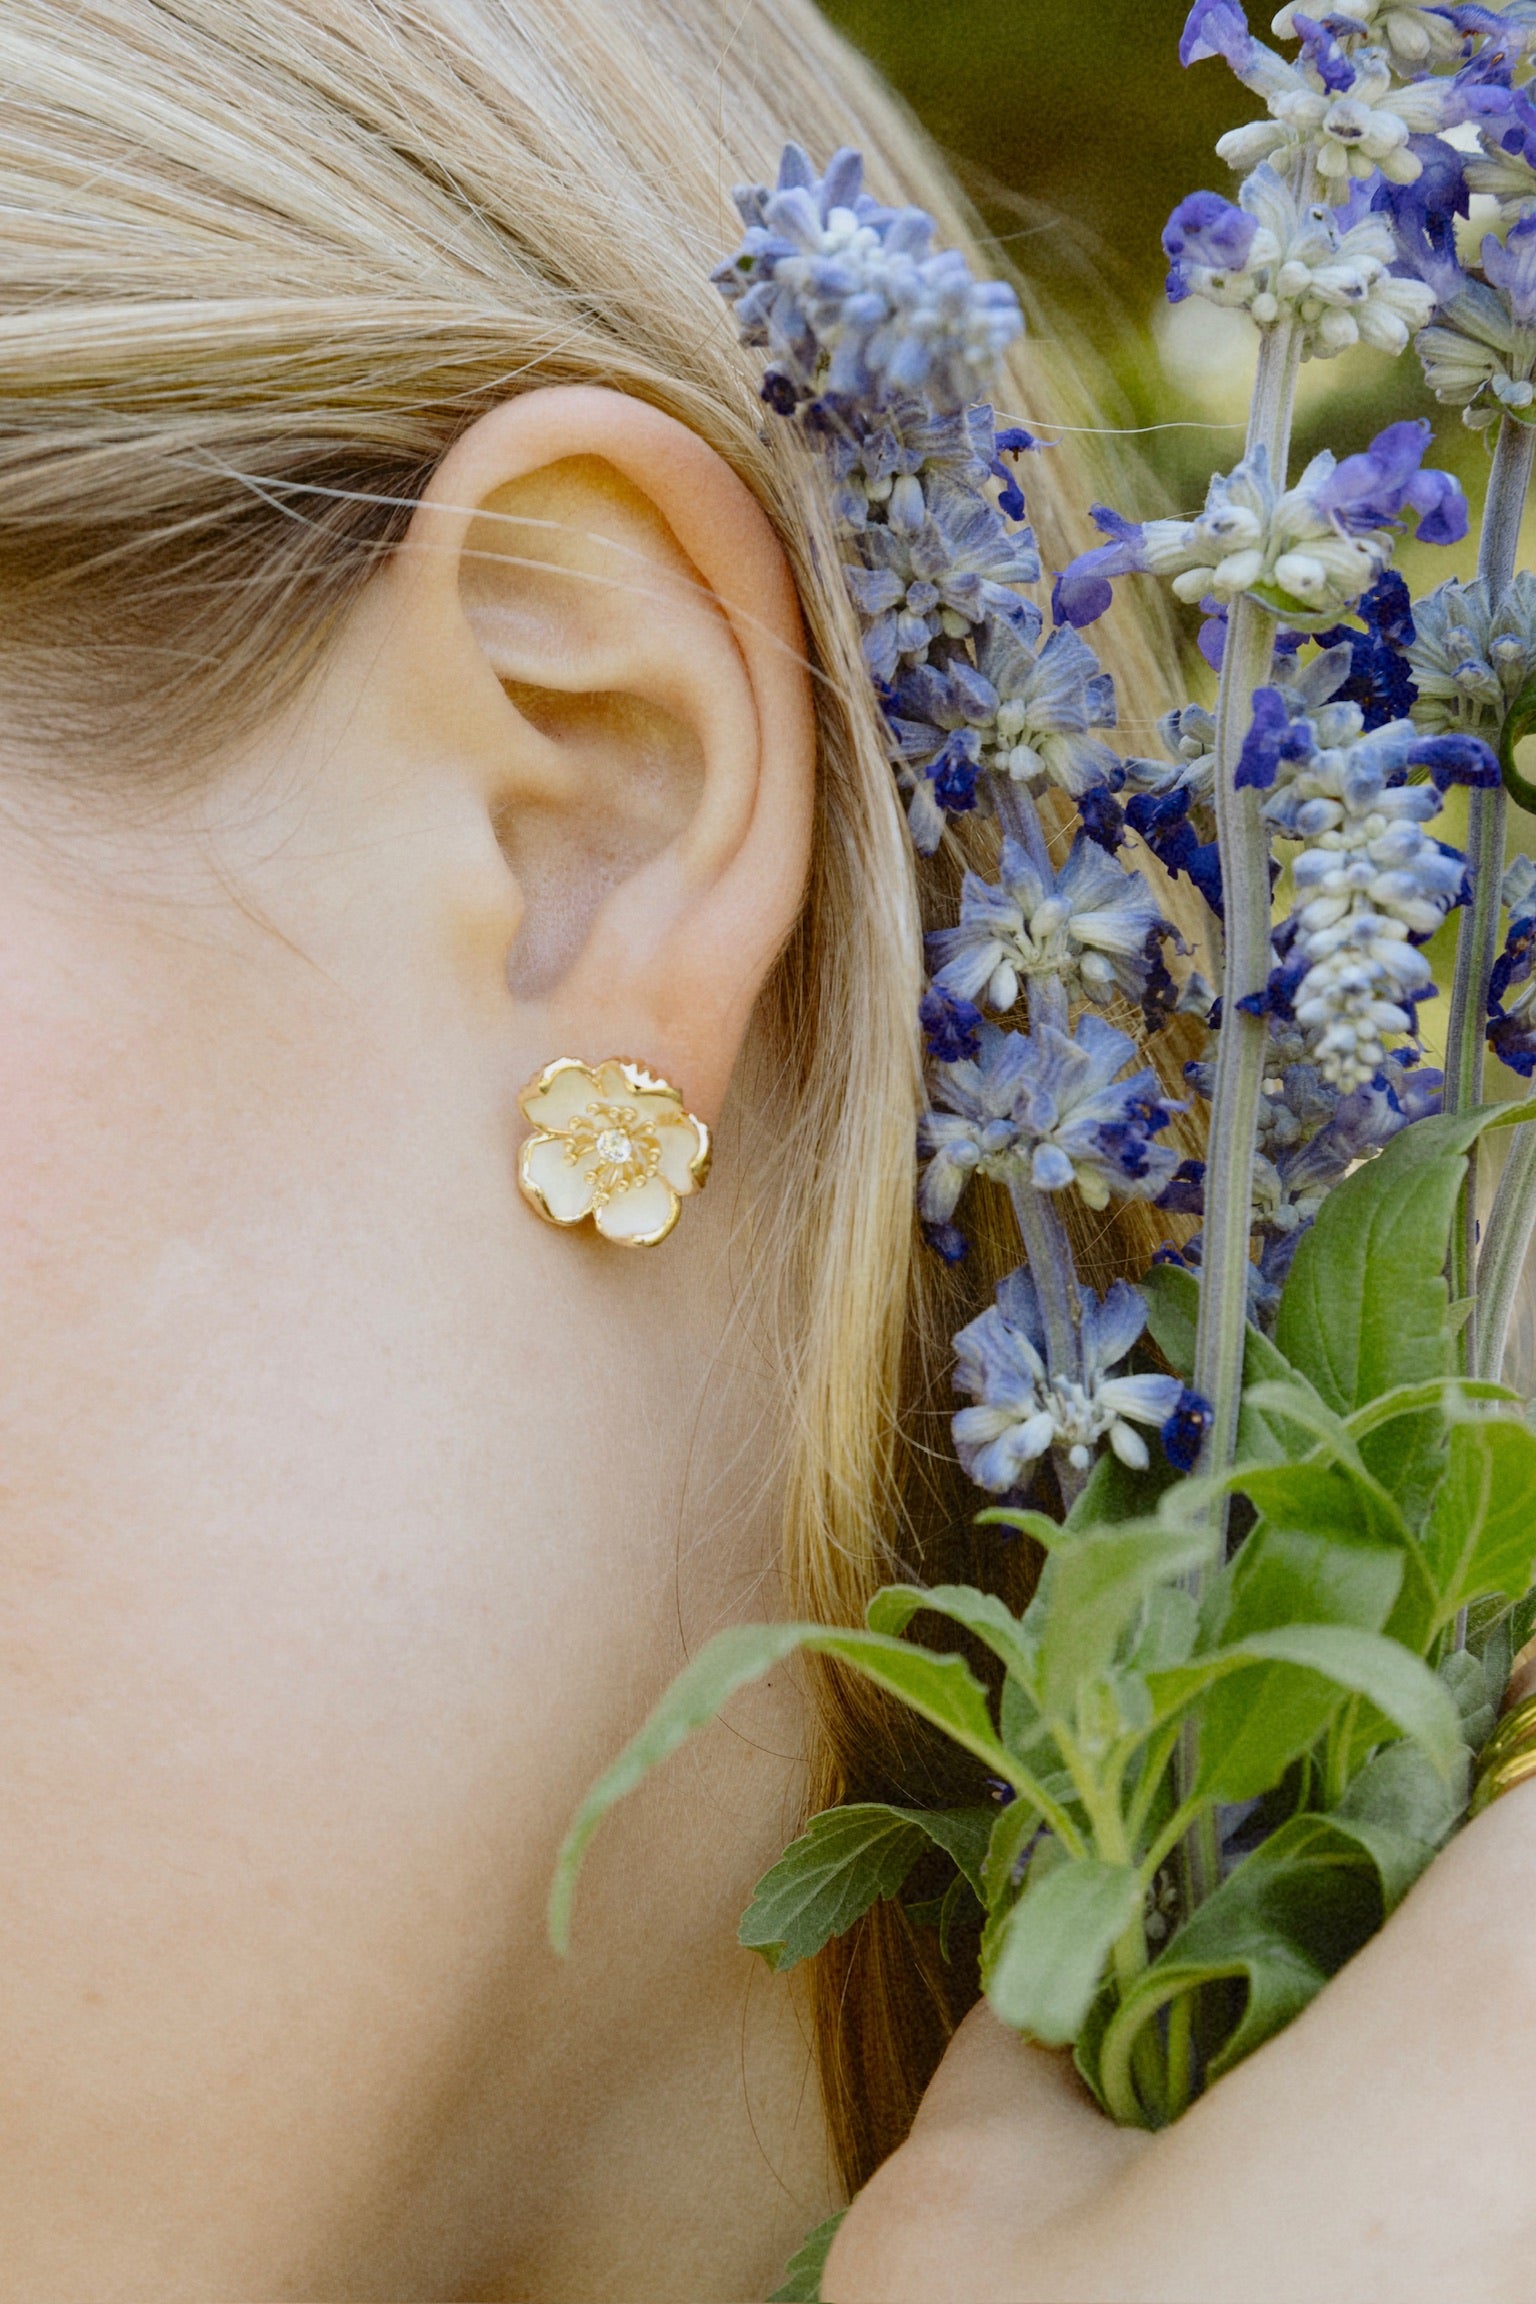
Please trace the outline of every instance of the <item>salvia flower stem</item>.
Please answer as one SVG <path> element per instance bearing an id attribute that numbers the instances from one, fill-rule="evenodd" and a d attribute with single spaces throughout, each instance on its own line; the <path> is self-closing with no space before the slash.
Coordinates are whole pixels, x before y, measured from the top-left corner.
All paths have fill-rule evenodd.
<path id="1" fill-rule="evenodd" d="M 1445 1110 L 1459 1113 L 1480 1100 L 1489 985 L 1496 950 L 1508 801 L 1502 785 L 1470 792 L 1467 857 L 1472 879 L 1472 903 L 1462 916 L 1449 1018 L 1445 1072 Z M 1502 420 L 1490 474 L 1479 555 L 1479 574 L 1496 602 L 1513 578 L 1520 526 L 1536 457 L 1536 428 L 1507 415 Z M 1470 1153 L 1460 1221 L 1453 1236 L 1450 1282 L 1456 1300 L 1472 1295 L 1476 1262 L 1477 1153 Z M 1463 1330 L 1466 1365 L 1476 1370 L 1486 1366 L 1475 1328 L 1487 1315 L 1479 1309 Z"/>
<path id="2" fill-rule="evenodd" d="M 1225 1472 L 1235 1459 L 1247 1320 L 1254 1166 L 1267 1044 L 1266 1021 L 1242 1005 L 1262 994 L 1271 968 L 1270 849 L 1258 790 L 1236 786 L 1236 767 L 1247 730 L 1253 692 L 1268 682 L 1274 647 L 1274 619 L 1246 596 L 1233 604 L 1217 702 L 1215 802 L 1226 898 L 1222 1028 L 1218 1041 L 1206 1181 L 1206 1222 L 1194 1384 L 1213 1409 L 1202 1465 L 1207 1472 Z M 1277 479 L 1283 484 L 1300 362 L 1300 332 L 1293 323 L 1268 330 L 1261 344 L 1246 451 L 1266 448 Z M 1187 1916 L 1206 1900 L 1220 1880 L 1214 1820 L 1208 1811 L 1181 1843 L 1178 1868 L 1181 1908 Z M 1198 1774 L 1198 1727 L 1192 1719 L 1181 1734 L 1175 1765 L 1177 1798 L 1186 1801 Z M 1226 1524 L 1225 1495 L 1212 1508 Z"/>

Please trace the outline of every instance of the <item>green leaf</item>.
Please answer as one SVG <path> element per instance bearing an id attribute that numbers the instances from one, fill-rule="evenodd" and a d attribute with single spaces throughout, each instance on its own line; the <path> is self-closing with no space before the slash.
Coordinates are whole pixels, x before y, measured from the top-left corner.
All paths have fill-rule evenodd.
<path id="1" fill-rule="evenodd" d="M 1310 1670 L 1372 1703 L 1404 1735 L 1416 1742 L 1448 1781 L 1457 1769 L 1461 1745 L 1454 1702 L 1425 1663 L 1390 1638 L 1344 1625 L 1308 1624 L 1284 1626 L 1251 1635 L 1241 1644 L 1248 1656 L 1262 1656 Z"/>
<path id="2" fill-rule="evenodd" d="M 1245 1391 L 1240 1411 L 1237 1443 L 1240 1460 L 1259 1462 L 1289 1462 L 1306 1452 L 1312 1435 L 1312 1423 L 1296 1420 L 1295 1410 L 1304 1408 L 1313 1420 L 1325 1407 L 1306 1375 L 1297 1370 L 1270 1339 L 1251 1326 L 1246 1331 L 1244 1374 Z M 1277 1391 L 1261 1392 L 1260 1387 L 1283 1387 L 1291 1397 L 1287 1400 Z"/>
<path id="3" fill-rule="evenodd" d="M 1334 1189 L 1298 1249 L 1276 1319 L 1276 1339 L 1284 1355 L 1311 1380 L 1326 1402 L 1342 1415 L 1401 1384 L 1416 1383 L 1452 1372 L 1446 1318 L 1449 1301 L 1443 1274 L 1449 1231 L 1465 1169 L 1462 1146 L 1429 1149 L 1419 1132 L 1438 1123 L 1420 1122 L 1402 1131 L 1381 1154 Z"/>
<path id="4" fill-rule="evenodd" d="M 946 1965 L 950 1964 L 955 1933 L 959 1930 L 980 1929 L 986 1918 L 985 1910 L 971 1883 L 963 1873 L 957 1873 L 941 1902 L 937 1919 L 940 1955 Z"/>
<path id="5" fill-rule="evenodd" d="M 1130 1991 L 1100 2037 L 1096 2069 L 1088 2077 L 1110 2103 L 1123 2105 L 1132 2097 L 1131 2064 L 1136 2037 L 1161 2009 L 1201 1985 L 1232 1978 L 1247 1987 L 1242 2014 L 1209 2062 L 1209 2076 L 1215 2080 L 1287 2024 L 1375 1931 L 1384 1915 L 1381 1887 L 1374 1860 L 1349 1830 L 1321 1816 L 1305 1815 L 1291 1819 L 1237 1867 L 1172 1939 Z"/>
<path id="6" fill-rule="evenodd" d="M 1446 1474 L 1435 1496 L 1424 1538 L 1426 1558 L 1439 1595 L 1438 1624 L 1447 1622 L 1470 1600 L 1492 1593 L 1518 1598 L 1529 1587 L 1536 1564 L 1536 1437 L 1513 1419 L 1502 1418 L 1456 1424 L 1450 1431 Z"/>
<path id="7" fill-rule="evenodd" d="M 938 1728 L 1004 1780 L 1013 1781 L 1013 1761 L 992 1728 L 986 1691 L 959 1655 L 942 1655 L 869 1631 L 804 1624 L 735 1626 L 715 1636 L 669 1688 L 634 1738 L 585 1796 L 558 1855 L 547 1920 L 552 1944 L 562 1954 L 568 1947 L 571 1909 L 584 1851 L 602 1817 L 694 1732 L 712 1719 L 729 1697 L 797 1650 L 832 1656 L 854 1668 Z"/>
<path id="8" fill-rule="evenodd" d="M 1144 1603 L 1134 1646 L 1126 1660 L 1128 1670 L 1138 1674 L 1166 1669 L 1186 1662 L 1194 1650 L 1199 1626 L 1199 1606 L 1193 1594 L 1179 1586 L 1165 1585 L 1155 1588 Z"/>
<path id="9" fill-rule="evenodd" d="M 1292 1760 L 1313 1741 L 1346 1693 L 1364 1696 L 1402 1733 L 1419 1743 L 1447 1781 L 1454 1776 L 1461 1747 L 1455 1706 L 1448 1692 L 1418 1657 L 1381 1635 L 1346 1625 L 1288 1624 L 1252 1633 L 1175 1671 L 1149 1675 L 1148 1683 L 1160 1718 L 1169 1718 L 1203 1696 L 1197 1792 L 1212 1800 L 1238 1801 L 1271 1789 Z"/>
<path id="10" fill-rule="evenodd" d="M 578 1874 L 587 1844 L 603 1816 L 699 1728 L 711 1721 L 733 1694 L 761 1676 L 801 1645 L 806 1627 L 789 1624 L 735 1626 L 715 1636 L 667 1690 L 635 1737 L 592 1787 L 576 1813 L 560 1851 L 550 1897 L 548 1923 L 552 1946 L 562 1954 L 568 1949 L 571 1911 Z"/>
<path id="11" fill-rule="evenodd" d="M 1117 1938 L 1132 1924 L 1141 1908 L 1143 1890 L 1136 1870 L 1091 1859 L 1057 1865 L 1037 1886 L 1031 1884 L 1011 1913 L 988 1980 L 988 1999 L 1001 2020 L 1047 2046 L 1065 2046 L 1075 2040 L 1094 1998 L 1106 1960 Z"/>
<path id="12" fill-rule="evenodd" d="M 770 2296 L 767 2304 L 820 2304 L 821 2283 L 833 2241 L 848 2212 L 845 2207 L 830 2216 L 810 2233 L 786 2266 L 783 2282 Z"/>
<path id="13" fill-rule="evenodd" d="M 1390 1498 L 1347 1459 L 1337 1464 L 1308 1463 L 1240 1467 L 1232 1476 L 1231 1484 L 1249 1498 L 1259 1512 L 1278 1525 L 1303 1531 L 1346 1545 L 1390 1548 L 1401 1581 L 1404 1552 L 1414 1548 L 1412 1534 Z"/>
<path id="14" fill-rule="evenodd" d="M 1469 1147 L 1487 1127 L 1506 1125 L 1528 1107 L 1504 1105 L 1418 1121 L 1401 1131 L 1382 1153 L 1333 1189 L 1298 1249 L 1276 1319 L 1276 1342 L 1287 1358 L 1308 1377 L 1331 1407 L 1345 1414 L 1404 1384 L 1418 1384 L 1453 1372 L 1449 1303 L 1443 1268 Z M 1440 1419 L 1429 1411 L 1412 1431 L 1378 1435 L 1364 1451 L 1367 1464 L 1401 1496 L 1415 1499 L 1434 1472 Z"/>
<path id="15" fill-rule="evenodd" d="M 1195 1366 L 1199 1303 L 1199 1284 L 1194 1274 L 1171 1265 L 1153 1265 L 1138 1286 L 1148 1306 L 1147 1334 L 1182 1382 L 1189 1383 Z"/>
<path id="16" fill-rule="evenodd" d="M 1264 1509 L 1273 1516 L 1245 1541 L 1233 1566 L 1229 1608 L 1219 1636 L 1225 1644 L 1255 1633 L 1300 1623 L 1344 1625 L 1379 1632 L 1389 1616 L 1404 1574 L 1402 1553 L 1359 1537 L 1358 1520 L 1342 1532 L 1329 1526 L 1326 1519 L 1282 1518 L 1275 1505 L 1296 1501 L 1288 1482 L 1300 1468 L 1277 1468 L 1272 1481 L 1266 1480 Z"/>
<path id="17" fill-rule="evenodd" d="M 1025 1508 L 996 1506 L 977 1513 L 975 1523 L 978 1527 L 1001 1526 L 1034 1540 L 1048 1551 L 1061 1541 L 1064 1533 L 1062 1525 L 1043 1513 Z"/>
<path id="18" fill-rule="evenodd" d="M 762 1953 L 770 1967 L 781 1972 L 818 1953 L 829 1940 L 850 1928 L 873 1904 L 895 1894 L 928 1844 L 941 1846 L 980 1895 L 982 1862 L 996 1817 L 991 1808 L 929 1812 L 861 1802 L 819 1813 L 758 1883 L 738 1931 L 738 1942 Z"/>
<path id="19" fill-rule="evenodd" d="M 1352 1831 L 1373 1856 L 1382 1881 L 1386 1912 L 1393 1911 L 1451 1833 L 1466 1805 L 1470 1757 L 1467 1753 L 1455 1779 L 1449 1783 L 1435 1771 L 1418 1747 L 1400 1742 L 1379 1751 L 1352 1782 L 1334 1812 L 1334 1822 Z"/>
<path id="20" fill-rule="evenodd" d="M 985 1643 L 1007 1668 L 1028 1683 L 1034 1672 L 1034 1654 L 1020 1621 L 997 1596 L 964 1586 L 921 1587 L 901 1585 L 881 1588 L 869 1602 L 865 1617 L 872 1631 L 894 1636 L 904 1633 L 914 1617 L 927 1610 L 959 1623 Z"/>
<path id="21" fill-rule="evenodd" d="M 1471 1404 L 1487 1401 L 1522 1406 L 1520 1395 L 1501 1383 L 1471 1377 L 1400 1386 L 1360 1408 L 1345 1420 L 1345 1430 L 1356 1442 L 1383 1425 L 1404 1416 L 1435 1408 L 1449 1420 L 1476 1413 Z"/>
<path id="22" fill-rule="evenodd" d="M 1138 1285 L 1149 1305 L 1148 1331 L 1158 1349 L 1184 1383 L 1193 1377 L 1200 1288 L 1194 1275 L 1171 1266 L 1154 1266 Z M 1305 1450 L 1306 1437 L 1277 1414 L 1256 1408 L 1245 1398 L 1240 1415 L 1238 1450 L 1244 1461 L 1286 1461 Z M 1250 1388 L 1267 1381 L 1288 1381 L 1310 1391 L 1277 1346 L 1251 1325 L 1245 1332 L 1244 1386 Z"/>
<path id="23" fill-rule="evenodd" d="M 1215 1535 L 1209 1526 L 1182 1528 L 1142 1522 L 1085 1535 L 1058 1549 L 1046 1563 L 1036 1603 L 1042 1624 L 1038 1661 L 1039 1699 L 1047 1715 L 1069 1717 L 1080 1686 L 1110 1663 L 1120 1636 L 1152 1590 L 1206 1564 L 1212 1556 Z"/>

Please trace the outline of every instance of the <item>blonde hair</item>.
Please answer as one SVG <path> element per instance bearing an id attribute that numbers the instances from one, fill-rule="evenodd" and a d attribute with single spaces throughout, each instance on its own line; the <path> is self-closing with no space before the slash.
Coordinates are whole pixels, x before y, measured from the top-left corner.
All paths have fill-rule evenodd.
<path id="1" fill-rule="evenodd" d="M 823 159 L 841 142 L 862 147 L 874 189 L 934 210 L 947 244 L 974 245 L 973 224 L 921 138 L 866 65 L 800 0 L 232 0 L 6 0 L 0 15 L 0 150 L 8 209 L 0 272 L 0 665 L 10 738 L 49 769 L 64 755 L 117 782 L 172 774 L 291 695 L 407 518 L 425 477 L 465 425 L 505 395 L 536 384 L 600 382 L 643 397 L 691 426 L 742 476 L 771 516 L 800 585 L 822 724 L 818 832 L 804 920 L 763 1004 L 769 1043 L 788 1094 L 782 1204 L 765 1211 L 763 1271 L 782 1274 L 789 1427 L 787 1574 L 792 1606 L 846 1622 L 897 1562 L 931 1570 L 970 1515 L 938 1447 L 949 1332 L 1007 1251 L 998 1225 L 963 1284 L 914 1251 L 912 1217 L 921 913 L 955 876 L 953 852 L 919 887 L 831 534 L 791 427 L 764 418 L 757 373 L 707 275 L 737 236 L 729 184 L 769 173 L 789 135 Z M 817 2045 L 832 2132 L 850 2185 L 899 2140 L 963 1993 L 923 1953 L 899 1913 L 886 1908 L 822 1962 L 814 1989 Z M 809 1798 L 817 1805 L 935 1768 L 858 1688 L 831 1674 L 822 1681 Z M 1083 460 L 1062 452 L 1031 461 L 1032 504 L 1048 555 L 1081 538 Z M 1029 343 L 1010 367 L 1005 395 L 1021 413 L 1083 421 L 1066 369 Z M 1158 634 L 1119 631 L 1112 666 L 1138 725 L 1162 707 Z M 1146 1259 L 1149 1216 L 1136 1210 L 1087 1248 L 1099 1271 Z"/>

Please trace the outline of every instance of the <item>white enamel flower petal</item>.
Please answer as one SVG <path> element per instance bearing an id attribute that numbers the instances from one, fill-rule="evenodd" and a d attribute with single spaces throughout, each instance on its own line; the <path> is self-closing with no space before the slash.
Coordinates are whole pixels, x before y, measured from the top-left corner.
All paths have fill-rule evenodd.
<path id="1" fill-rule="evenodd" d="M 568 1127 L 571 1122 L 598 1100 L 601 1092 L 592 1073 L 584 1065 L 572 1064 L 557 1069 L 544 1087 L 525 1091 L 520 1099 L 523 1111 L 535 1128 L 555 1133 Z"/>
<path id="2" fill-rule="evenodd" d="M 616 1192 L 594 1215 L 598 1230 L 610 1241 L 633 1244 L 652 1244 L 672 1229 L 679 1211 L 679 1195 L 660 1173 L 632 1190 Z"/>
<path id="3" fill-rule="evenodd" d="M 659 1115 L 656 1122 L 658 1143 L 660 1148 L 660 1174 L 678 1195 L 687 1196 L 699 1187 L 694 1165 L 703 1149 L 699 1130 L 690 1117 L 677 1113 L 674 1107 L 670 1115 Z"/>
<path id="4" fill-rule="evenodd" d="M 596 1087 L 591 1093 L 592 1099 L 637 1106 L 651 1099 L 639 1097 L 629 1083 L 622 1060 L 610 1059 L 598 1066 L 596 1074 Z"/>
<path id="5" fill-rule="evenodd" d="M 592 1170 L 596 1163 L 595 1153 L 587 1153 L 573 1163 L 565 1140 L 557 1137 L 534 1137 L 524 1145 L 521 1157 L 523 1179 L 541 1201 L 547 1214 L 559 1224 L 573 1224 L 591 1212 L 594 1200 Z"/>

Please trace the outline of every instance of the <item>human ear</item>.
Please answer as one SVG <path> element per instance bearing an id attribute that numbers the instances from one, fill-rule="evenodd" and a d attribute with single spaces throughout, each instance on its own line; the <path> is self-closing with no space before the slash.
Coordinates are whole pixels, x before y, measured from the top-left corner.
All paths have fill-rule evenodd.
<path id="1" fill-rule="evenodd" d="M 534 1071 L 553 1057 L 634 1057 L 671 1080 L 706 1121 L 716 1118 L 760 988 L 800 909 L 808 863 L 815 757 L 814 715 L 792 576 L 767 518 L 721 457 L 682 423 L 643 402 L 602 388 L 551 387 L 510 400 L 476 421 L 439 465 L 391 572 L 416 684 L 411 704 L 475 757 L 516 889 L 518 930 L 507 960 L 516 1034 Z"/>

